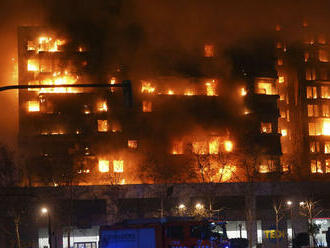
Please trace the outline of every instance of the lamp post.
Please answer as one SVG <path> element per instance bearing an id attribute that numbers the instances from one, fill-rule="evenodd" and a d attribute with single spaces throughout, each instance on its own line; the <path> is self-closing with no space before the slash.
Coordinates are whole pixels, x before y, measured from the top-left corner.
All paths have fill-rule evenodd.
<path id="1" fill-rule="evenodd" d="M 49 212 L 47 208 L 43 207 L 42 209 L 41 207 L 41 212 L 44 216 L 45 215 L 47 214 L 48 220 L 48 238 L 49 248 L 53 248 L 52 243 L 52 237 L 51 222 L 51 218 Z"/>
<path id="2" fill-rule="evenodd" d="M 292 239 L 293 239 L 295 235 L 293 221 L 293 202 L 290 200 L 289 199 L 286 203 L 289 209 L 290 213 L 290 218 L 292 233 Z"/>

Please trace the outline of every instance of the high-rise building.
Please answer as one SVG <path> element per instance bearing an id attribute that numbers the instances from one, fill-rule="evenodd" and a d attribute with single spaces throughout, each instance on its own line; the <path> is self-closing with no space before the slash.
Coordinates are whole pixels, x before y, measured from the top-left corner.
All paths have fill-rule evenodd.
<path id="1" fill-rule="evenodd" d="M 124 67 L 119 67 L 114 74 L 110 72 L 96 76 L 90 65 L 93 56 L 85 45 L 46 28 L 20 27 L 18 35 L 19 84 L 47 86 L 66 84 L 66 87 L 30 88 L 19 92 L 19 134 L 20 160 L 25 169 L 24 173 L 26 182 L 33 185 L 86 184 L 104 184 L 149 183 L 168 181 L 175 182 L 201 182 L 212 181 L 219 182 L 247 180 L 239 177 L 239 172 L 237 156 L 255 156 L 255 168 L 259 175 L 279 172 L 281 150 L 277 124 L 278 112 L 276 101 L 275 79 L 271 76 L 253 78 L 252 85 L 231 83 L 221 75 L 221 71 L 217 65 L 218 58 L 213 44 L 208 44 L 196 54 L 192 53 L 191 58 L 196 60 L 190 75 L 178 76 L 169 70 L 150 76 L 145 75 L 132 79 L 133 107 L 129 107 L 125 102 L 125 90 L 110 87 L 123 80 Z M 109 88 L 76 88 L 74 84 L 105 84 L 98 79 L 106 77 Z"/>
<path id="2" fill-rule="evenodd" d="M 329 94 L 329 52 L 328 39 L 327 34 L 317 31 L 305 22 L 302 26 L 296 29 L 294 37 L 287 35 L 293 27 L 283 27 L 277 26 L 276 31 L 276 52 L 277 58 L 276 65 L 278 73 L 277 87 L 279 91 L 280 99 L 278 104 L 281 116 L 279 120 L 279 131 L 282 135 L 281 140 L 283 152 L 283 165 L 292 171 L 293 175 L 306 177 L 311 175 L 315 178 L 330 173 L 330 152 L 329 147 L 330 143 Z"/>

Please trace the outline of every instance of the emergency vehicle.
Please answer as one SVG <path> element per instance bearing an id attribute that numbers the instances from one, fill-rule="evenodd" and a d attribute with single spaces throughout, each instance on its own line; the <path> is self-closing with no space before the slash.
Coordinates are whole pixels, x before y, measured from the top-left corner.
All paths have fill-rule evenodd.
<path id="1" fill-rule="evenodd" d="M 151 219 L 129 220 L 110 226 L 104 226 L 100 227 L 100 248 L 229 248 L 230 246 L 226 231 L 226 222 L 207 220 L 197 220 L 193 218 L 181 217 L 183 218 L 172 217 L 174 218 Z"/>

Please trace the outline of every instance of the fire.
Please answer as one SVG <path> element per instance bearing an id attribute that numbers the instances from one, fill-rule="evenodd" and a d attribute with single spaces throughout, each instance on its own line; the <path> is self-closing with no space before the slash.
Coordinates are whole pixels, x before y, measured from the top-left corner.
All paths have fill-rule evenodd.
<path id="1" fill-rule="evenodd" d="M 135 149 L 137 149 L 138 145 L 137 140 L 128 140 L 128 148 Z"/>
<path id="2" fill-rule="evenodd" d="M 282 129 L 281 132 L 282 136 L 287 136 L 287 130 L 286 129 Z"/>
<path id="3" fill-rule="evenodd" d="M 170 95 L 174 95 L 174 91 L 172 90 L 168 90 L 167 94 Z"/>
<path id="4" fill-rule="evenodd" d="M 213 81 L 207 81 L 205 84 L 206 88 L 206 92 L 207 96 L 216 96 L 216 84 L 215 80 L 211 80 Z"/>
<path id="5" fill-rule="evenodd" d="M 225 166 L 219 169 L 218 173 L 219 175 L 217 176 L 221 178 L 221 182 L 225 182 L 231 180 L 233 176 L 233 175 L 236 171 L 236 166 L 225 165 Z"/>
<path id="6" fill-rule="evenodd" d="M 29 85 L 54 85 L 71 84 L 75 84 L 78 79 L 78 75 L 77 77 L 71 76 L 68 72 L 64 72 L 64 76 L 60 76 L 60 72 L 53 74 L 53 77 L 39 81 L 35 81 L 29 82 Z M 79 90 L 69 87 L 59 87 L 57 88 L 41 88 L 39 89 L 29 88 L 30 91 L 37 91 L 40 93 L 77 93 L 80 91 Z"/>
<path id="7" fill-rule="evenodd" d="M 229 140 L 226 140 L 224 143 L 224 148 L 226 152 L 231 152 L 233 149 L 233 142 Z"/>
<path id="8" fill-rule="evenodd" d="M 174 141 L 172 147 L 172 152 L 170 152 L 174 155 L 180 155 L 184 153 L 183 148 L 183 142 L 181 141 Z"/>
<path id="9" fill-rule="evenodd" d="M 98 166 L 99 172 L 104 173 L 109 172 L 109 167 L 110 169 L 109 164 L 109 160 L 105 160 L 101 159 L 102 160 L 99 160 Z"/>
<path id="10" fill-rule="evenodd" d="M 218 154 L 219 152 L 219 138 L 215 137 L 217 138 L 212 138 L 210 142 L 209 143 L 209 154 Z"/>
<path id="11" fill-rule="evenodd" d="M 241 88 L 241 96 L 245 96 L 247 93 L 245 88 L 243 88 L 245 87 Z"/>
<path id="12" fill-rule="evenodd" d="M 152 87 L 150 82 L 145 81 L 141 81 L 142 83 L 141 92 L 144 93 L 154 93 L 155 91 L 155 87 Z"/>
<path id="13" fill-rule="evenodd" d="M 195 141 L 197 142 L 193 142 L 192 145 L 193 153 L 195 154 L 204 155 L 208 153 L 208 145 L 206 141 Z"/>
<path id="14" fill-rule="evenodd" d="M 39 112 L 40 110 L 40 102 L 38 101 L 28 101 L 28 111 L 31 112 Z"/>
<path id="15" fill-rule="evenodd" d="M 214 45 L 209 44 L 205 44 L 204 47 L 204 57 L 214 57 Z"/>
<path id="16" fill-rule="evenodd" d="M 28 60 L 27 71 L 31 71 L 35 72 L 39 71 L 39 65 L 37 61 L 35 60 Z"/>
<path id="17" fill-rule="evenodd" d="M 284 83 L 284 76 L 279 76 L 278 82 L 280 83 Z"/>
<path id="18" fill-rule="evenodd" d="M 97 120 L 98 128 L 98 132 L 108 132 L 109 127 L 108 125 L 108 121 L 106 120 Z"/>
<path id="19" fill-rule="evenodd" d="M 110 80 L 110 84 L 112 85 L 116 84 L 116 78 L 114 77 L 113 76 Z"/>
<path id="20" fill-rule="evenodd" d="M 330 135 L 330 119 L 327 119 L 323 121 L 322 134 L 328 136 Z"/>
<path id="21" fill-rule="evenodd" d="M 190 89 L 187 89 L 184 93 L 185 96 L 191 96 L 195 95 L 194 91 Z"/>
<path id="22" fill-rule="evenodd" d="M 106 101 L 103 101 L 98 103 L 98 108 L 97 106 L 98 111 L 103 112 L 107 112 L 108 111 L 108 107 Z"/>
<path id="23" fill-rule="evenodd" d="M 113 160 L 113 171 L 117 173 L 123 173 L 124 171 L 124 161 L 122 160 Z"/>
<path id="24" fill-rule="evenodd" d="M 42 51 L 55 52 L 59 51 L 59 46 L 64 45 L 66 41 L 64 40 L 57 39 L 55 40 L 50 37 L 39 37 L 38 41 L 39 45 L 38 52 Z"/>

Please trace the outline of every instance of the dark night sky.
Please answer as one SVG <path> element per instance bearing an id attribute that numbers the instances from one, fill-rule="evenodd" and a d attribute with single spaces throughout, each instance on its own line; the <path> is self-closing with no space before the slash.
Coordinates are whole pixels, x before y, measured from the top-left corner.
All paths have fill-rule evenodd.
<path id="1" fill-rule="evenodd" d="M 202 42 L 215 41 L 221 45 L 220 50 L 225 49 L 237 42 L 266 34 L 278 23 L 289 25 L 301 23 L 305 19 L 319 29 L 329 31 L 330 15 L 330 1 L 324 0 L 309 1 L 297 0 L 270 1 L 266 0 L 233 0 L 229 1 L 193 0 L 127 0 L 123 1 L 77 0 L 1 0 L 0 7 L 0 45 L 1 49 L 0 64 L 0 84 L 3 85 L 12 82 L 11 73 L 13 69 L 11 58 L 16 58 L 16 27 L 22 25 L 50 25 L 66 31 L 74 38 L 78 38 L 97 46 L 96 55 L 99 56 L 100 66 L 105 71 L 110 58 L 116 56 L 124 63 L 129 58 L 132 67 L 138 68 L 146 65 L 140 61 L 151 60 L 150 51 L 157 49 L 169 49 L 173 46 L 188 52 Z M 13 92 L 0 93 L 0 104 L 2 111 L 0 118 L 0 142 L 13 146 L 16 142 L 17 122 L 17 93 Z M 291 38 L 294 38 L 295 33 L 291 31 Z M 116 49 L 120 45 L 121 49 Z"/>

